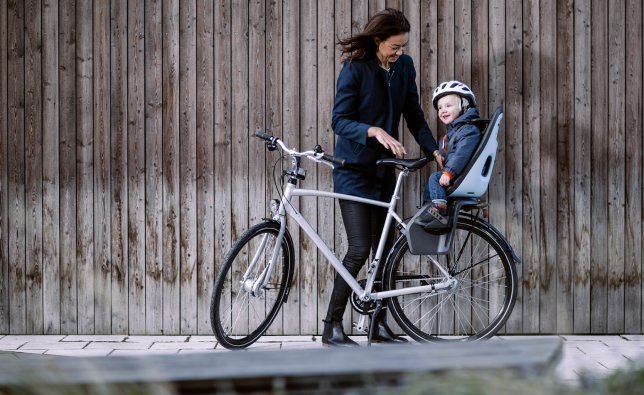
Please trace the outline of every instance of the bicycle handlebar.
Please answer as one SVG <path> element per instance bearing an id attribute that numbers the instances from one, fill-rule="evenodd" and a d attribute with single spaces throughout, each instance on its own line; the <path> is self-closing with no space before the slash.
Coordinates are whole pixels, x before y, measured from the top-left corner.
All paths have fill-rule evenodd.
<path id="1" fill-rule="evenodd" d="M 264 140 L 269 143 L 279 145 L 283 152 L 287 153 L 289 155 L 301 157 L 302 156 L 308 157 L 308 158 L 317 162 L 322 161 L 328 162 L 327 164 L 331 163 L 340 167 L 345 166 L 346 160 L 341 158 L 337 158 L 331 155 L 325 153 L 321 150 L 313 150 L 300 152 L 293 149 L 289 149 L 280 139 L 265 132 L 261 131 L 256 131 L 255 136 Z"/>

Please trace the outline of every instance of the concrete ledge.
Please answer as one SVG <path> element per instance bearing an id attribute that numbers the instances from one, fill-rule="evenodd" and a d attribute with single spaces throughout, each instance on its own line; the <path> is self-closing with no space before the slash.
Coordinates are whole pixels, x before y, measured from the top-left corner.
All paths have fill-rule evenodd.
<path id="1" fill-rule="evenodd" d="M 451 371 L 511 370 L 523 375 L 537 375 L 555 368 L 562 352 L 561 339 L 493 340 L 471 343 L 413 344 L 351 349 L 315 349 L 254 352 L 250 351 L 180 355 L 98 358 L 85 357 L 75 358 L 18 358 L 8 364 L 4 362 L 0 367 L 0 389 L 18 387 L 22 384 L 50 386 L 80 385 L 84 387 L 127 384 L 138 385 L 171 385 L 178 393 L 219 390 L 241 392 L 267 391 L 278 388 L 304 390 L 327 388 L 356 388 L 374 382 L 387 386 L 400 385 L 402 376 L 415 373 L 437 373 Z"/>

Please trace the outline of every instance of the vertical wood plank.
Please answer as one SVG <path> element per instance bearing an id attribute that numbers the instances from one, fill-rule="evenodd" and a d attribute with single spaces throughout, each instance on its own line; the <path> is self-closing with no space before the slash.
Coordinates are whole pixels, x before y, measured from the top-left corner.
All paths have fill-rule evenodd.
<path id="1" fill-rule="evenodd" d="M 77 163 L 77 238 L 76 242 L 78 286 L 78 333 L 89 334 L 95 333 L 94 276 L 94 201 L 93 176 L 94 172 L 93 143 L 93 113 L 94 101 L 92 89 L 93 85 L 93 49 L 92 45 L 93 31 L 93 14 L 92 3 L 87 0 L 79 0 L 77 4 L 76 17 L 76 35 L 77 51 L 76 55 L 77 117 L 77 134 L 76 139 Z"/>
<path id="2" fill-rule="evenodd" d="M 247 134 L 253 135 L 255 131 L 266 129 L 266 71 L 267 67 L 266 50 L 266 7 L 265 0 L 254 0 L 249 3 L 248 16 L 248 32 L 249 36 L 248 49 L 248 112 L 249 122 Z M 266 186 L 269 181 L 265 178 L 265 171 L 271 162 L 266 160 L 266 151 L 265 146 L 260 139 L 250 137 L 248 145 L 249 157 L 248 179 L 253 181 L 249 186 L 251 193 L 252 199 L 248 207 L 248 226 L 257 223 L 269 215 L 267 208 L 268 204 L 266 193 Z"/>
<path id="3" fill-rule="evenodd" d="M 110 61 L 110 128 L 111 136 L 110 149 L 111 153 L 110 158 L 111 206 L 110 212 L 111 220 L 110 238 L 111 242 L 111 319 L 111 333 L 116 334 L 128 333 L 128 286 L 130 273 L 128 269 L 128 205 L 128 124 L 128 83 L 127 72 L 128 68 L 127 23 L 127 0 L 112 0 L 110 11 L 110 38 L 111 42 Z"/>
<path id="4" fill-rule="evenodd" d="M 94 91 L 94 228 L 94 238 L 95 292 L 94 296 L 96 333 L 111 333 L 111 299 L 111 244 L 110 240 L 111 224 L 110 145 L 110 36 L 109 32 L 110 22 L 110 8 L 107 2 L 94 3 L 93 47 L 94 71 L 93 87 Z"/>
<path id="5" fill-rule="evenodd" d="M 419 86 L 419 93 L 421 105 L 425 112 L 425 117 L 433 134 L 434 138 L 437 138 L 437 113 L 433 107 L 432 102 L 433 91 L 439 82 L 437 75 L 438 70 L 437 45 L 437 2 L 421 2 L 420 6 L 421 34 L 421 46 L 420 50 L 421 56 L 418 62 L 417 70 L 419 73 L 419 78 L 421 82 Z M 438 169 L 436 163 L 433 161 L 421 171 L 420 176 L 422 183 L 421 188 L 418 194 L 422 194 L 426 183 L 430 174 Z"/>
<path id="6" fill-rule="evenodd" d="M 163 101 L 162 74 L 162 9 L 161 0 L 147 0 L 144 8 L 145 12 L 145 110 L 145 168 L 146 172 L 145 185 L 145 197 L 146 201 L 145 218 L 146 223 L 145 236 L 146 277 L 145 284 L 145 321 L 147 334 L 160 334 L 163 330 L 163 223 L 162 219 L 163 205 L 162 183 L 163 169 L 163 142 L 162 105 Z"/>
<path id="7" fill-rule="evenodd" d="M 557 2 L 556 11 L 557 19 L 556 23 L 557 61 L 556 71 L 557 81 L 557 161 L 557 238 L 556 258 L 557 260 L 556 333 L 573 333 L 574 304 L 573 291 L 573 263 L 576 258 L 573 254 L 574 244 L 574 198 L 575 194 L 574 183 L 574 151 L 576 142 L 574 134 L 574 107 L 575 103 L 574 80 L 574 51 L 573 0 Z"/>
<path id="8" fill-rule="evenodd" d="M 591 0 L 576 0 L 574 6 L 574 44 L 575 48 L 574 61 L 575 89 L 574 126 L 574 219 L 574 246 L 573 253 L 575 257 L 573 273 L 573 331 L 577 333 L 589 333 L 591 328 L 591 276 L 591 153 L 592 139 L 591 104 Z"/>
<path id="9" fill-rule="evenodd" d="M 335 76 L 334 72 L 335 60 L 335 40 L 334 27 L 335 21 L 338 17 L 333 2 L 323 1 L 318 3 L 317 18 L 317 97 L 317 140 L 325 151 L 331 153 L 334 149 L 333 143 L 334 139 L 331 123 L 334 95 Z M 318 267 L 317 290 L 317 333 L 322 333 L 323 325 L 322 321 L 325 317 L 333 284 L 334 269 L 319 250 L 317 256 Z M 330 199 L 318 199 L 317 205 L 318 215 L 318 234 L 332 248 L 335 234 L 335 224 L 334 201 Z M 332 169 L 321 168 L 318 174 L 317 183 L 318 190 L 333 191 Z"/>
<path id="10" fill-rule="evenodd" d="M 630 83 L 632 81 L 641 81 L 643 56 L 642 45 L 643 28 L 642 23 L 643 8 L 641 2 L 631 0 L 626 3 L 625 25 L 626 29 L 625 48 L 625 72 L 624 79 L 629 82 L 625 87 L 625 126 L 626 138 L 625 147 L 626 151 L 625 204 L 625 265 L 624 284 L 625 288 L 624 303 L 627 309 L 625 317 L 624 332 L 629 333 L 640 333 L 642 329 L 642 239 L 642 218 L 641 214 L 642 202 L 642 126 L 642 108 L 643 99 L 642 84 Z"/>
<path id="11" fill-rule="evenodd" d="M 30 0 L 25 3 L 25 15 L 30 15 L 25 20 L 25 151 L 25 188 L 26 236 L 25 255 L 26 261 L 27 321 L 27 334 L 40 334 L 44 333 L 42 279 L 43 274 L 42 267 L 42 157 L 42 86 L 41 82 L 42 74 L 42 9 L 40 0 Z"/>
<path id="12" fill-rule="evenodd" d="M 8 79 L 7 87 L 8 93 L 8 151 L 7 155 L 9 188 L 8 193 L 8 208 L 11 215 L 9 219 L 9 249 L 8 253 L 9 275 L 9 333 L 26 333 L 27 327 L 25 261 L 25 170 L 25 152 L 24 148 L 25 140 L 25 125 L 24 121 L 25 111 L 25 60 L 24 56 L 25 42 L 24 30 L 25 10 L 23 2 L 12 1 L 7 3 L 8 21 L 8 75 L 13 77 Z"/>
<path id="13" fill-rule="evenodd" d="M 523 37 L 522 9 L 515 3 L 506 3 L 505 13 L 507 22 L 505 27 L 506 37 L 505 59 L 506 65 L 506 77 L 504 119 L 505 125 L 504 129 L 506 160 L 505 174 L 506 196 L 506 237 L 522 260 L 517 266 L 519 285 L 524 277 L 524 263 L 522 245 L 523 226 L 522 222 L 523 216 L 522 198 L 523 190 L 523 115 L 522 111 L 523 93 L 523 66 L 522 59 Z M 519 287 L 516 303 L 512 314 L 506 324 L 506 332 L 521 332 L 523 325 L 523 287 Z"/>
<path id="14" fill-rule="evenodd" d="M 473 5 L 473 38 L 472 58 L 473 62 L 472 71 L 472 88 L 477 95 L 480 117 L 489 118 L 496 109 L 504 104 L 505 94 L 506 31 L 505 2 L 497 0 L 490 0 L 485 8 L 479 10 L 479 5 Z M 505 146 L 507 130 L 504 126 L 506 112 L 504 114 L 498 139 L 497 154 L 490 183 L 488 187 L 489 215 L 489 221 L 505 235 L 506 229 L 506 187 L 505 183 L 506 165 L 506 151 Z"/>
<path id="15" fill-rule="evenodd" d="M 196 55 L 197 67 L 197 100 L 196 104 L 197 150 L 196 166 L 197 192 L 197 299 L 198 333 L 212 333 L 209 311 L 212 286 L 215 272 L 215 258 L 220 259 L 220 255 L 215 255 L 214 214 L 214 188 L 213 179 L 214 159 L 213 155 L 214 143 L 214 108 L 213 39 L 213 29 L 214 9 L 212 0 L 199 0 L 197 19 L 197 51 Z"/>
<path id="16" fill-rule="evenodd" d="M 215 201 L 215 255 L 219 262 L 231 247 L 231 207 L 232 203 L 231 190 L 231 168 L 232 164 L 231 157 L 232 132 L 231 127 L 232 117 L 231 98 L 232 100 L 231 71 L 231 5 L 230 0 L 217 0 L 215 12 L 214 27 L 215 32 L 214 45 L 214 53 L 216 57 L 214 65 L 214 76 L 215 80 L 214 153 Z"/>
<path id="17" fill-rule="evenodd" d="M 340 0 L 336 0 L 335 3 L 335 42 L 337 45 L 337 39 L 342 38 L 350 37 L 352 33 L 352 3 Z M 346 238 L 346 234 L 339 205 L 337 201 L 334 201 L 335 223 L 334 251 L 336 255 L 342 260 L 347 250 Z M 336 44 L 335 52 L 334 87 L 338 76 L 343 66 L 339 48 Z M 343 324 L 345 332 L 348 333 L 352 330 L 351 317 L 351 312 L 348 308 L 344 316 Z M 336 275 L 336 270 L 329 266 L 330 276 L 327 287 L 329 291 L 329 298 L 333 288 L 333 282 Z M 322 313 L 325 317 L 328 309 L 328 302 L 322 309 Z M 334 145 L 335 143 L 335 133 L 332 139 Z"/>
<path id="18" fill-rule="evenodd" d="M 318 99 L 317 72 L 318 65 L 317 46 L 317 11 L 316 2 L 306 2 L 301 5 L 300 14 L 301 27 L 299 36 L 300 44 L 300 68 L 299 101 L 300 149 L 305 150 L 312 149 L 318 143 L 317 128 L 317 115 L 316 106 Z M 301 326 L 300 331 L 304 334 L 316 334 L 318 324 L 317 313 L 318 309 L 317 292 L 318 285 L 317 260 L 317 248 L 308 236 L 301 232 L 300 247 L 300 258 L 301 266 L 300 277 L 301 297 L 300 306 Z M 322 214 L 318 215 L 317 202 L 318 198 L 300 198 L 300 207 L 302 214 L 306 217 L 313 228 L 319 231 L 319 220 Z M 325 166 L 309 162 L 306 166 L 308 167 L 307 178 L 301 186 L 314 189 L 318 182 L 318 173 L 326 171 Z"/>
<path id="19" fill-rule="evenodd" d="M 473 27 L 478 27 L 472 20 L 479 17 L 487 21 L 487 12 L 479 12 L 479 14 L 473 14 L 476 9 L 474 4 L 469 0 L 454 0 L 454 7 L 455 11 L 454 16 L 454 78 L 471 86 L 472 67 L 474 54 L 475 50 L 473 46 Z M 482 1 L 480 5 L 486 9 L 486 1 Z"/>
<path id="20" fill-rule="evenodd" d="M 350 14 L 351 18 L 351 30 L 352 36 L 362 31 L 366 25 L 369 18 L 369 0 L 351 0 L 350 3 L 351 10 Z"/>
<path id="21" fill-rule="evenodd" d="M 282 54 L 284 75 L 289 77 L 282 80 L 283 97 L 282 114 L 282 136 L 289 146 L 301 148 L 299 105 L 300 100 L 299 89 L 300 71 L 299 58 L 301 53 L 300 48 L 300 1 L 286 0 L 283 3 L 283 43 Z M 306 264 L 302 262 L 300 246 L 305 237 L 300 238 L 299 227 L 292 221 L 289 226 L 295 247 L 295 261 L 294 280 L 289 297 L 288 303 L 284 304 L 282 309 L 284 313 L 284 322 L 283 334 L 299 334 L 301 328 L 300 311 L 299 306 L 303 297 L 301 285 L 301 265 Z M 302 207 L 303 199 L 295 203 Z M 316 227 L 314 219 L 311 226 Z"/>
<path id="22" fill-rule="evenodd" d="M 179 163 L 180 159 L 179 145 L 179 0 L 164 0 L 162 5 L 163 21 L 163 34 L 162 38 L 163 56 L 162 68 L 163 74 L 163 175 L 162 181 L 163 193 L 163 306 L 163 334 L 180 334 L 180 247 L 179 243 L 180 219 Z"/>
<path id="23" fill-rule="evenodd" d="M 180 164 L 181 168 L 180 179 L 181 208 L 180 219 L 181 223 L 180 236 L 180 282 L 180 307 L 179 314 L 181 318 L 180 333 L 185 334 L 197 334 L 197 268 L 196 263 L 197 255 L 196 214 L 197 195 L 196 186 L 196 88 L 196 37 L 197 9 L 195 0 L 180 2 L 180 34 L 179 59 L 181 68 L 179 85 L 180 89 L 179 117 L 180 137 Z"/>
<path id="24" fill-rule="evenodd" d="M 557 303 L 557 219 L 556 215 L 559 205 L 556 179 L 560 176 L 557 169 L 557 132 L 557 107 L 556 94 L 560 86 L 558 79 L 552 77 L 557 75 L 556 14 L 556 5 L 554 0 L 541 0 L 539 7 L 539 52 L 540 94 L 539 98 L 540 114 L 539 126 L 540 146 L 539 214 L 538 218 L 539 246 L 538 254 L 539 280 L 539 332 L 544 333 L 553 333 L 556 329 L 557 309 L 553 308 Z"/>
<path id="25" fill-rule="evenodd" d="M 454 65 L 454 59 L 455 55 L 454 50 L 455 35 L 454 28 L 455 5 L 453 1 L 449 0 L 437 0 L 437 52 L 438 79 L 436 85 L 443 81 L 454 79 L 455 70 Z M 443 134 L 444 127 L 440 127 Z"/>
<path id="26" fill-rule="evenodd" d="M 8 98 L 7 94 L 8 72 L 8 65 L 7 61 L 9 56 L 7 41 L 7 2 L 0 2 L 0 261 L 3 263 L 0 266 L 0 333 L 9 333 L 10 320 L 9 285 L 8 224 L 8 179 L 7 175 L 8 163 Z"/>
<path id="27" fill-rule="evenodd" d="M 77 216 L 76 137 L 77 126 L 76 59 L 76 39 L 75 35 L 76 25 L 75 17 L 76 9 L 76 0 L 64 0 L 59 3 L 59 26 L 60 32 L 59 43 L 60 113 L 60 251 L 60 293 L 61 333 L 73 334 L 78 333 L 78 304 L 79 298 L 77 278 L 77 220 Z"/>
<path id="28" fill-rule="evenodd" d="M 591 265 L 590 269 L 591 279 L 591 333 L 606 333 L 607 329 L 608 269 L 608 236 L 607 232 L 608 224 L 608 171 L 606 163 L 609 154 L 607 138 L 608 123 L 606 99 L 609 95 L 608 78 L 608 3 L 600 1 L 593 0 L 591 4 L 592 21 L 591 52 L 591 114 L 592 136 L 591 171 Z"/>
<path id="29" fill-rule="evenodd" d="M 43 124 L 43 212 L 43 290 L 44 334 L 61 334 L 61 288 L 60 267 L 61 257 L 59 252 L 61 227 L 60 226 L 60 206 L 59 195 L 60 191 L 59 144 L 60 139 L 59 116 L 59 37 L 59 27 L 58 2 L 51 0 L 43 0 L 43 30 L 42 34 L 43 50 L 42 58 L 43 104 L 42 114 Z"/>
<path id="30" fill-rule="evenodd" d="M 248 2 L 234 0 L 231 5 L 231 36 L 234 44 L 231 44 L 231 95 L 232 99 L 231 106 L 231 138 L 234 143 L 230 145 L 231 153 L 231 201 L 235 202 L 232 208 L 231 236 L 233 241 L 237 240 L 244 230 L 249 227 L 248 216 L 249 204 L 256 204 L 250 197 L 255 196 L 254 186 L 247 180 L 250 162 L 256 159 L 249 157 L 249 138 L 250 132 L 248 128 L 248 100 L 249 96 L 248 77 L 248 51 L 249 47 L 248 38 Z M 249 319 L 255 318 L 253 314 L 249 314 Z"/>
<path id="31" fill-rule="evenodd" d="M 505 1 L 491 0 L 487 6 L 487 12 L 478 12 L 476 6 L 472 9 L 475 16 L 473 22 L 473 32 L 477 32 L 478 40 L 473 42 L 481 41 L 473 48 L 473 53 L 481 53 L 471 57 L 480 59 L 475 63 L 478 67 L 472 71 L 472 85 L 476 92 L 481 92 L 479 103 L 479 112 L 482 117 L 489 118 L 498 107 L 504 106 L 506 86 L 506 34 Z M 497 157 L 494 164 L 493 173 L 488 189 L 488 200 L 491 204 L 488 211 L 489 221 L 505 235 L 507 218 L 506 211 L 506 186 L 505 182 L 506 168 L 506 138 L 507 130 L 504 126 L 506 113 L 504 114 L 498 139 Z M 497 285 L 490 296 L 491 300 L 500 300 L 502 288 Z M 483 52 L 481 47 L 486 48 Z"/>
<path id="32" fill-rule="evenodd" d="M 524 24 L 523 29 L 523 90 L 525 95 L 523 102 L 523 213 L 523 261 L 524 265 L 523 280 L 524 303 L 523 318 L 523 331 L 529 333 L 536 333 L 539 329 L 539 280 L 540 264 L 539 260 L 540 232 L 539 226 L 540 210 L 540 105 L 539 87 L 540 73 L 538 51 L 540 43 L 539 38 L 539 0 L 526 0 L 524 4 L 523 13 Z"/>
<path id="33" fill-rule="evenodd" d="M 127 17 L 127 39 L 128 43 L 127 56 L 127 203 L 127 230 L 128 314 L 128 330 L 130 334 L 146 334 L 146 198 L 145 194 L 146 188 L 146 148 L 145 132 L 146 116 L 148 107 L 145 96 L 146 89 L 145 80 L 145 18 L 144 2 L 140 1 L 128 2 Z"/>
<path id="34" fill-rule="evenodd" d="M 607 207 L 608 221 L 608 261 L 607 282 L 608 286 L 607 315 L 607 333 L 623 333 L 625 318 L 624 291 L 625 255 L 624 251 L 625 245 L 625 180 L 626 170 L 625 161 L 626 141 L 624 128 L 625 124 L 625 31 L 624 27 L 626 18 L 625 11 L 625 0 L 610 2 L 608 12 L 608 41 L 609 73 L 607 77 L 610 82 L 608 88 L 608 128 L 604 131 L 608 133 L 608 158 L 608 203 Z"/>
<path id="35" fill-rule="evenodd" d="M 281 2 L 266 2 L 266 60 L 267 64 L 266 95 L 266 125 L 269 132 L 277 136 L 283 136 L 282 109 L 283 105 L 282 100 L 283 95 L 282 78 L 282 70 L 283 58 L 282 54 L 283 42 L 283 26 L 282 21 L 283 15 Z M 283 333 L 283 325 L 284 307 L 278 314 L 272 325 L 268 329 L 268 334 L 279 334 Z M 267 162 L 271 165 L 266 167 L 266 175 L 267 179 L 272 180 L 272 167 L 272 163 L 277 159 L 275 153 L 267 154 Z M 278 198 L 280 194 L 274 187 L 272 182 L 267 184 L 267 199 Z M 289 304 L 292 303 L 291 295 L 289 295 Z"/>
<path id="36" fill-rule="evenodd" d="M 489 9 L 488 0 L 478 1 L 472 3 L 472 81 L 470 86 L 475 93 L 479 111 L 482 117 L 495 109 L 488 108 L 488 97 L 489 59 L 488 55 L 489 43 L 488 22 L 489 24 Z"/>
<path id="37" fill-rule="evenodd" d="M 369 17 L 370 17 L 386 8 L 386 1 L 384 0 L 369 0 Z M 319 4 L 320 7 L 324 5 L 325 4 Z M 328 14 L 326 15 L 330 15 L 332 14 Z"/>

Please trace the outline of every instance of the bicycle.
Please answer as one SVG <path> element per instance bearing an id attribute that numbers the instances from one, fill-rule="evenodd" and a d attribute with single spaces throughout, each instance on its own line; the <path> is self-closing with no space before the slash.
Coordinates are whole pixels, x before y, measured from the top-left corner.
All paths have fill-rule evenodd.
<path id="1" fill-rule="evenodd" d="M 451 229 L 441 234 L 434 234 L 418 229 L 413 218 L 406 223 L 395 211 L 404 179 L 428 163 L 429 159 L 406 159 L 388 158 L 379 160 L 379 165 L 396 166 L 399 170 L 393 195 L 389 203 L 331 192 L 299 188 L 297 183 L 306 179 L 306 172 L 301 166 L 301 157 L 331 166 L 344 166 L 344 160 L 325 154 L 321 147 L 301 152 L 288 148 L 279 138 L 257 131 L 256 136 L 264 140 L 268 151 L 280 150 L 290 158 L 291 166 L 282 173 L 287 182 L 281 198 L 271 200 L 270 209 L 272 216 L 246 230 L 232 246 L 214 283 L 210 309 L 212 329 L 219 342 L 229 350 L 248 347 L 264 334 L 275 318 L 282 304 L 287 301 L 294 270 L 294 246 L 285 218 L 290 216 L 308 236 L 353 290 L 351 304 L 361 315 L 355 325 L 356 331 L 367 332 L 367 315 L 381 309 L 386 302 L 393 317 L 403 331 L 416 341 L 480 340 L 491 337 L 503 326 L 512 311 L 517 295 L 517 275 L 515 264 L 518 259 L 502 234 L 479 216 L 483 206 L 478 199 L 457 197 L 450 204 L 455 218 Z M 360 281 L 354 278 L 292 203 L 292 198 L 297 196 L 353 200 L 386 208 L 388 212 L 376 253 L 367 268 L 367 278 Z M 380 285 L 376 280 L 392 220 L 401 232 L 385 259 Z"/>

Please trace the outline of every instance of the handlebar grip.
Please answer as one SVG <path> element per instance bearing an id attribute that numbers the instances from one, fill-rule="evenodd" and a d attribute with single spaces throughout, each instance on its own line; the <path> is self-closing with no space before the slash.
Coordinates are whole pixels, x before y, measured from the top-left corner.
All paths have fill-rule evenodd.
<path id="1" fill-rule="evenodd" d="M 266 141 L 271 141 L 274 137 L 271 135 L 262 131 L 256 131 L 255 134 L 255 136 L 262 139 Z"/>
<path id="2" fill-rule="evenodd" d="M 336 158 L 330 155 L 325 154 L 322 156 L 322 160 L 323 159 L 337 165 L 341 167 L 345 166 L 346 160 L 341 158 Z"/>

